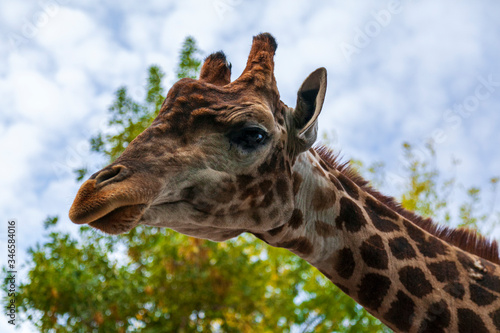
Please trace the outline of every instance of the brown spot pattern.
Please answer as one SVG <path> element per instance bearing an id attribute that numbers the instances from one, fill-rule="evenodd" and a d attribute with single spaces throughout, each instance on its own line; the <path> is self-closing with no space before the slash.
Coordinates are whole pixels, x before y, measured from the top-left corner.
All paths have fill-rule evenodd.
<path id="1" fill-rule="evenodd" d="M 268 191 L 266 195 L 264 197 L 262 201 L 259 206 L 261 208 L 266 208 L 270 206 L 273 200 L 274 196 L 273 191 Z"/>
<path id="2" fill-rule="evenodd" d="M 355 267 L 355 262 L 354 258 L 353 253 L 349 248 L 344 248 L 337 251 L 336 256 L 334 267 L 335 270 L 339 276 L 345 279 L 349 279 L 352 275 L 354 271 Z"/>
<path id="3" fill-rule="evenodd" d="M 260 181 L 259 186 L 260 191 L 262 194 L 266 194 L 268 192 L 272 185 L 272 181 L 269 180 L 265 180 L 261 182 Z"/>
<path id="4" fill-rule="evenodd" d="M 371 220 L 373 225 L 379 230 L 383 232 L 388 232 L 397 231 L 401 228 L 395 223 L 387 218 L 387 215 L 393 215 L 388 213 L 386 208 L 380 203 L 376 201 L 371 197 L 367 197 L 365 201 L 366 211 Z"/>
<path id="5" fill-rule="evenodd" d="M 348 295 L 350 294 L 350 293 L 349 289 L 345 286 L 341 284 L 336 284 L 337 287 L 343 292 Z"/>
<path id="6" fill-rule="evenodd" d="M 246 188 L 254 179 L 254 177 L 249 175 L 238 175 L 237 177 L 237 181 L 238 187 L 240 190 Z"/>
<path id="7" fill-rule="evenodd" d="M 359 193 L 358 186 L 344 175 L 340 173 L 337 178 L 339 182 L 340 182 L 347 193 L 354 199 L 359 199 Z"/>
<path id="8" fill-rule="evenodd" d="M 391 284 L 390 279 L 386 276 L 374 273 L 367 273 L 362 279 L 359 286 L 358 291 L 358 298 L 361 305 L 373 310 L 377 310 L 386 296 Z"/>
<path id="9" fill-rule="evenodd" d="M 441 300 L 440 302 L 436 302 L 431 304 L 427 310 L 425 319 L 422 322 L 419 328 L 419 333 L 444 333 L 450 324 L 451 314 L 447 304 L 445 301 Z"/>
<path id="10" fill-rule="evenodd" d="M 336 200 L 336 196 L 334 190 L 333 192 L 330 188 L 324 187 L 317 187 L 313 195 L 312 201 L 313 209 L 317 211 L 321 211 L 329 208 L 333 206 Z"/>
<path id="11" fill-rule="evenodd" d="M 500 279 L 496 276 L 488 274 L 485 274 L 481 280 L 477 283 L 484 287 L 490 290 L 500 293 Z"/>
<path id="12" fill-rule="evenodd" d="M 446 247 L 442 241 L 435 237 L 436 236 L 430 235 L 426 240 L 426 235 L 424 231 L 409 221 L 405 219 L 403 222 L 407 230 L 408 234 L 417 244 L 418 250 L 426 257 L 431 258 L 435 258 L 439 255 L 442 255 L 447 253 Z"/>
<path id="13" fill-rule="evenodd" d="M 375 215 L 383 217 L 386 217 L 392 220 L 397 220 L 398 216 L 395 212 L 382 203 L 376 200 L 372 197 L 371 196 L 367 196 L 365 200 L 365 204 L 372 210 Z"/>
<path id="14" fill-rule="evenodd" d="M 250 197 L 251 198 L 256 197 L 258 194 L 258 187 L 257 185 L 253 185 L 255 186 L 248 187 L 243 191 L 239 198 L 239 199 L 243 201 L 248 198 Z"/>
<path id="15" fill-rule="evenodd" d="M 446 254 L 446 248 L 443 243 L 443 242 L 436 238 L 430 235 L 426 241 L 416 245 L 422 254 L 423 255 L 429 258 L 435 258 L 438 256 L 436 255 L 441 255 Z"/>
<path id="16" fill-rule="evenodd" d="M 373 268 L 380 269 L 387 269 L 388 265 L 388 257 L 386 252 L 384 246 L 382 238 L 378 235 L 374 235 L 369 238 L 362 243 L 360 250 L 362 258 L 366 265 Z"/>
<path id="17" fill-rule="evenodd" d="M 500 331 L 500 309 L 495 311 L 491 313 L 490 312 L 490 317 L 491 317 L 496 328 L 496 329 Z"/>
<path id="18" fill-rule="evenodd" d="M 325 271 L 321 269 L 318 269 L 325 277 L 331 280 L 332 278 L 332 276 L 328 273 Z"/>
<path id="19" fill-rule="evenodd" d="M 338 190 L 343 192 L 344 190 L 344 189 L 339 181 L 334 175 L 330 174 L 329 173 L 329 178 L 330 180 Z"/>
<path id="20" fill-rule="evenodd" d="M 312 254 L 313 250 L 313 246 L 311 242 L 305 237 L 300 237 L 298 238 L 283 242 L 277 244 L 278 247 L 282 247 L 290 250 L 296 252 L 306 255 Z"/>
<path id="21" fill-rule="evenodd" d="M 487 333 L 488 331 L 483 321 L 480 316 L 470 309 L 461 308 L 457 310 L 458 326 L 459 333 Z"/>
<path id="22" fill-rule="evenodd" d="M 254 211 L 251 216 L 254 221 L 256 225 L 260 225 L 262 221 L 260 216 L 258 212 Z"/>
<path id="23" fill-rule="evenodd" d="M 425 233 L 418 227 L 409 221 L 404 219 L 403 223 L 405 227 L 407 230 L 408 234 L 414 241 L 418 243 L 422 243 L 425 242 Z"/>
<path id="24" fill-rule="evenodd" d="M 254 236 L 263 241 L 267 243 L 268 243 L 265 239 L 263 234 L 257 233 L 253 233 Z"/>
<path id="25" fill-rule="evenodd" d="M 389 242 L 389 246 L 394 257 L 400 260 L 411 259 L 415 257 L 416 253 L 413 247 L 408 241 L 408 240 L 403 237 L 397 237 L 395 238 L 390 240 Z"/>
<path id="26" fill-rule="evenodd" d="M 412 299 L 403 292 L 399 290 L 396 296 L 396 300 L 391 303 L 389 311 L 384 315 L 384 319 L 394 324 L 396 328 L 402 331 L 408 331 L 411 327 L 413 320 L 414 312 L 415 308 L 415 304 Z"/>
<path id="27" fill-rule="evenodd" d="M 383 218 L 381 218 L 373 213 L 374 212 L 370 210 L 366 210 L 371 220 L 373 225 L 379 230 L 383 232 L 387 232 L 398 231 L 400 230 L 399 226 L 395 223 L 387 219 Z"/>
<path id="28" fill-rule="evenodd" d="M 433 288 L 429 281 L 427 280 L 423 271 L 417 267 L 407 266 L 400 269 L 398 273 L 400 281 L 411 294 L 420 298 L 432 292 Z"/>
<path id="29" fill-rule="evenodd" d="M 464 286 L 461 283 L 455 282 L 451 283 L 449 283 L 442 289 L 444 290 L 453 297 L 458 299 L 462 300 L 465 294 L 465 290 Z"/>
<path id="30" fill-rule="evenodd" d="M 260 175 L 264 174 L 275 171 L 275 170 L 277 163 L 277 159 L 279 151 L 277 152 L 276 152 L 271 156 L 270 160 L 263 163 L 258 167 L 258 171 Z"/>
<path id="31" fill-rule="evenodd" d="M 348 232 L 358 232 L 361 228 L 367 224 L 367 223 L 359 206 L 357 205 L 351 200 L 345 197 L 340 199 L 340 212 L 335 220 L 336 226 L 339 229 L 345 228 Z"/>
<path id="32" fill-rule="evenodd" d="M 279 177 L 276 183 L 276 188 L 278 195 L 280 198 L 282 203 L 284 203 L 288 200 L 289 196 L 289 192 L 288 194 L 289 189 L 289 185 L 287 181 L 287 180 L 282 177 Z"/>
<path id="33" fill-rule="evenodd" d="M 443 282 L 448 282 L 457 280 L 459 276 L 459 273 L 455 263 L 451 261 L 446 260 L 440 262 L 427 264 L 427 266 L 432 274 L 433 274 L 438 281 Z"/>
<path id="34" fill-rule="evenodd" d="M 315 226 L 315 229 L 317 234 L 323 237 L 330 237 L 334 236 L 337 232 L 336 228 L 332 225 L 319 220 L 318 220 L 314 222 Z"/>
<path id="35" fill-rule="evenodd" d="M 476 284 L 471 284 L 469 287 L 470 297 L 473 302 L 480 306 L 483 306 L 491 304 L 496 298 L 496 296 L 489 292 L 487 290 L 480 286 Z"/>
<path id="36" fill-rule="evenodd" d="M 290 218 L 288 225 L 289 226 L 294 230 L 300 227 L 303 223 L 303 215 L 300 209 L 294 209 Z"/>
<path id="37" fill-rule="evenodd" d="M 458 251 L 457 254 L 457 258 L 458 260 L 466 270 L 470 268 L 474 269 L 474 262 L 470 256 L 461 251 Z"/>
<path id="38" fill-rule="evenodd" d="M 233 184 L 229 184 L 226 188 L 222 189 L 216 196 L 214 196 L 215 201 L 219 203 L 223 203 L 231 201 L 236 192 L 236 188 Z"/>
<path id="39" fill-rule="evenodd" d="M 283 231 L 283 229 L 285 225 L 281 225 L 281 226 L 275 228 L 268 231 L 268 233 L 272 236 L 274 236 L 278 234 Z"/>

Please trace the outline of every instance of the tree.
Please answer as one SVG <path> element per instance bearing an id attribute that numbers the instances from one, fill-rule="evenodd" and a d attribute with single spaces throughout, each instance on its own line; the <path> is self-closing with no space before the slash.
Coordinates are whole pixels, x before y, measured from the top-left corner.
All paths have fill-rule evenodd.
<path id="1" fill-rule="evenodd" d="M 217 243 L 188 237 L 167 229 L 139 227 L 124 235 L 110 237 L 86 227 L 80 228 L 80 238 L 52 231 L 58 220 L 54 216 L 45 222 L 48 234 L 48 241 L 29 250 L 27 264 L 30 268 L 27 280 L 19 286 L 18 305 L 19 314 L 41 330 L 107 332 L 111 331 L 172 332 L 218 331 L 223 332 L 261 332 L 290 331 L 293 327 L 304 332 L 360 332 L 388 331 L 381 323 L 333 285 L 309 264 L 285 250 L 270 247 L 250 235 L 243 235 L 233 240 Z M 158 113 L 164 98 L 163 80 L 165 75 L 157 65 L 149 68 L 146 88 L 147 92 L 144 102 L 133 101 L 124 86 L 117 90 L 115 100 L 109 109 L 109 134 L 100 133 L 90 139 L 92 150 L 112 161 L 117 158 L 131 140 L 146 128 Z M 432 214 L 442 208 L 430 202 L 440 202 L 440 189 L 435 186 L 439 171 L 428 172 L 428 164 L 412 163 L 412 156 L 408 154 L 409 168 L 409 186 L 403 196 L 403 203 L 421 212 Z M 196 76 L 201 63 L 194 38 L 188 37 L 181 48 L 178 77 Z M 378 179 L 384 168 L 379 166 L 366 169 L 373 179 Z M 476 204 L 464 208 L 464 216 L 476 216 Z M 77 170 L 77 177 L 80 181 L 88 172 L 84 168 Z M 475 194 L 475 203 L 482 200 Z M 358 163 L 360 169 L 364 170 L 363 163 Z"/>

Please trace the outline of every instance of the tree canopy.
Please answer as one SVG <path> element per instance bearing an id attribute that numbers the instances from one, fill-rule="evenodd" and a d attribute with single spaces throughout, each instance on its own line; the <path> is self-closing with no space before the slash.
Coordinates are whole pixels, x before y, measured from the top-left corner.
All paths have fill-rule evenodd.
<path id="1" fill-rule="evenodd" d="M 79 237 L 74 237 L 67 233 L 54 231 L 58 221 L 58 217 L 50 217 L 44 222 L 49 240 L 29 250 L 27 265 L 29 269 L 28 278 L 19 286 L 18 309 L 23 319 L 31 322 L 42 331 L 72 332 L 76 331 L 93 332 L 256 332 L 296 331 L 305 332 L 382 332 L 390 331 L 303 260 L 283 249 L 273 248 L 250 235 L 243 235 L 235 239 L 221 243 L 191 238 L 167 229 L 140 226 L 121 236 L 108 236 L 85 226 L 80 229 Z M 91 149 L 96 153 L 107 157 L 110 162 L 117 158 L 129 143 L 151 123 L 158 113 L 164 98 L 164 72 L 157 66 L 151 66 L 148 72 L 145 101 L 136 101 L 128 94 L 126 86 L 119 88 L 109 109 L 109 134 L 99 133 L 90 139 Z M 451 209 L 447 203 L 447 192 L 455 183 L 454 179 L 443 180 L 439 172 L 430 161 L 420 161 L 414 154 L 411 144 L 403 144 L 407 165 L 405 186 L 401 196 L 403 206 L 424 215 L 449 220 Z M 469 200 L 459 207 L 461 224 L 476 227 L 486 222 L 491 214 L 481 214 L 479 207 L 483 201 L 479 187 L 468 190 Z M 177 78 L 197 76 L 201 64 L 196 42 L 189 36 L 181 47 Z M 370 179 L 383 183 L 383 166 L 379 164 L 367 167 L 358 161 L 358 170 Z M 76 170 L 78 181 L 85 177 L 87 169 Z M 498 178 L 492 178 L 491 183 L 495 192 Z M 433 149 L 429 146 L 430 155 L 435 157 Z"/>

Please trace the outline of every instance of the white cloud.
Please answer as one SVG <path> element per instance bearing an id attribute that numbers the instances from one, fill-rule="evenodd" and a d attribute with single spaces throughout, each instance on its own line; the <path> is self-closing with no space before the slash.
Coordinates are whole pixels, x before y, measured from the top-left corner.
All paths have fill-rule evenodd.
<path id="1" fill-rule="evenodd" d="M 40 31 L 39 35 L 37 39 L 40 44 L 52 52 L 69 51 L 85 40 L 90 36 L 95 37 L 105 34 L 109 34 L 108 29 L 99 29 L 99 24 L 95 22 L 95 18 L 92 18 L 82 10 L 64 7 L 60 7 L 52 16 L 44 27 Z"/>
<path id="2" fill-rule="evenodd" d="M 32 167 L 33 156 L 37 154 L 42 148 L 39 139 L 39 131 L 34 124 L 24 123 L 16 123 L 5 128 L 0 139 L 0 144 L 4 158 L 1 164 L 2 182 L 3 186 L 14 187 L 19 184 L 27 174 L 29 174 Z M 2 195 L 9 196 L 13 194 L 6 191 L 1 191 Z M 20 189 L 14 193 L 21 196 L 22 192 Z"/>
<path id="3" fill-rule="evenodd" d="M 24 117 L 29 120 L 45 126 L 44 122 L 49 123 L 58 118 L 60 114 L 60 101 L 59 90 L 57 86 L 50 77 L 43 76 L 42 74 L 34 72 L 29 72 L 20 70 L 10 81 L 13 90 L 15 94 L 16 103 L 16 107 L 20 112 L 20 116 Z"/>

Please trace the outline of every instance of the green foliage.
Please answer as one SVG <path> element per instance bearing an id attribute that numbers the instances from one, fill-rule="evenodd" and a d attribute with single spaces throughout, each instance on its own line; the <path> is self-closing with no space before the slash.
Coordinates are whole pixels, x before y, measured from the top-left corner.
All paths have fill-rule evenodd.
<path id="1" fill-rule="evenodd" d="M 81 168 L 74 170 L 75 175 L 76 173 L 76 180 L 78 181 L 82 181 L 84 179 L 88 172 L 87 168 Z"/>
<path id="2" fill-rule="evenodd" d="M 188 36 L 183 43 L 182 48 L 180 54 L 180 60 L 177 72 L 177 79 L 187 78 L 191 78 L 195 79 L 198 75 L 200 70 L 201 62 L 196 56 L 200 53 L 197 47 L 196 42 L 192 36 Z"/>
<path id="3" fill-rule="evenodd" d="M 440 174 L 435 164 L 436 154 L 433 146 L 430 144 L 425 145 L 426 153 L 430 158 L 429 160 L 420 158 L 416 155 L 412 146 L 408 143 L 403 143 L 403 155 L 406 162 L 405 170 L 408 175 L 408 181 L 406 185 L 406 192 L 402 195 L 401 202 L 402 206 L 409 210 L 414 211 L 425 217 L 439 218 L 441 213 L 447 208 L 447 202 L 449 194 L 455 184 L 455 178 L 448 179 L 440 184 L 439 179 Z M 444 220 L 448 222 L 450 218 L 449 214 L 445 213 Z M 453 161 L 454 165 L 458 165 L 458 161 Z"/>
<path id="4" fill-rule="evenodd" d="M 122 87 L 115 93 L 116 99 L 109 109 L 110 115 L 110 119 L 108 124 L 113 134 L 109 134 L 105 135 L 101 133 L 91 139 L 91 148 L 93 151 L 107 155 L 113 160 L 117 158 L 130 142 L 146 128 L 151 122 L 153 118 L 153 112 L 145 105 L 140 104 L 136 102 L 128 95 L 126 87 Z"/>
<path id="5" fill-rule="evenodd" d="M 355 302 L 339 291 L 305 262 L 283 250 L 270 247 L 248 235 L 229 242 L 218 243 L 187 237 L 167 229 L 138 227 L 122 237 L 105 236 L 83 226 L 78 240 L 65 233 L 50 233 L 48 242 L 29 251 L 30 261 L 29 282 L 19 285 L 19 311 L 41 331 L 52 329 L 62 332 L 84 331 L 89 332 L 192 332 L 199 331 L 244 332 L 262 332 L 289 331 L 294 324 L 308 323 L 313 318 L 318 325 L 313 331 L 322 332 L 340 331 L 359 332 L 364 328 L 372 330 L 380 325 L 376 320 L 366 317 Z M 313 297 L 299 304 L 295 304 L 301 290 Z M 343 327 L 348 321 L 353 326 Z"/>
<path id="6" fill-rule="evenodd" d="M 131 302 L 123 303 L 125 297 L 134 297 L 129 274 L 110 259 L 107 254 L 113 250 L 113 242 L 104 241 L 104 236 L 94 235 L 92 241 L 84 243 L 85 251 L 81 248 L 80 241 L 66 234 L 51 232 L 49 236 L 49 241 L 28 251 L 32 268 L 28 274 L 29 283 L 23 283 L 19 286 L 18 303 L 18 312 L 26 314 L 26 319 L 33 322 L 40 331 L 54 329 L 59 332 L 85 331 L 89 332 L 99 327 L 99 331 L 113 331 L 124 324 L 119 316 L 114 321 L 114 315 L 129 311 L 134 311 L 135 304 Z M 107 310 L 112 321 L 103 322 L 102 317 Z M 89 227 L 84 227 L 82 233 L 88 232 Z M 105 309 L 102 300 L 107 300 Z"/>
<path id="7" fill-rule="evenodd" d="M 406 170 L 409 180 L 406 185 L 406 190 L 401 199 L 402 206 L 423 216 L 431 217 L 440 222 L 451 223 L 454 207 L 450 207 L 449 203 L 452 192 L 462 192 L 463 202 L 459 205 L 457 217 L 459 222 L 457 227 L 465 227 L 485 231 L 493 228 L 499 224 L 500 220 L 494 212 L 494 198 L 496 197 L 498 178 L 494 177 L 490 179 L 491 186 L 489 196 L 493 199 L 491 208 L 483 206 L 486 200 L 483 191 L 477 187 L 464 188 L 454 177 L 444 179 L 436 166 L 436 154 L 434 148 L 431 144 L 426 145 L 426 153 L 427 159 L 419 158 L 415 153 L 413 146 L 408 143 L 403 143 L 404 159 L 406 163 Z M 459 165 L 459 160 L 454 159 L 450 162 L 455 167 Z"/>
<path id="8" fill-rule="evenodd" d="M 47 229 L 51 227 L 52 226 L 56 225 L 59 219 L 58 216 L 48 216 L 44 222 L 43 221 L 44 227 L 44 229 Z"/>
<path id="9" fill-rule="evenodd" d="M 111 161 L 115 160 L 132 140 L 148 127 L 158 114 L 165 97 L 162 82 L 165 75 L 159 66 L 153 65 L 148 70 L 145 101 L 141 103 L 133 100 L 129 95 L 126 87 L 119 88 L 115 93 L 115 100 L 109 108 L 109 118 L 108 125 L 110 134 L 99 133 L 90 139 L 91 150 L 109 157 Z M 187 37 L 184 42 L 181 50 L 177 74 L 178 78 L 189 77 L 196 77 L 198 73 L 202 61 L 195 56 L 199 53 L 195 40 L 191 37 Z M 84 167 L 75 171 L 77 175 L 77 180 L 82 180 L 85 176 L 87 171 Z"/>
<path id="10" fill-rule="evenodd" d="M 131 141 L 149 126 L 157 115 L 165 98 L 162 84 L 162 80 L 165 75 L 159 66 L 152 65 L 148 70 L 148 75 L 146 83 L 146 96 L 144 102 L 141 103 L 133 100 L 129 95 L 126 87 L 120 87 L 115 93 L 115 100 L 108 109 L 109 115 L 108 128 L 107 135 L 101 132 L 90 138 L 89 142 L 92 151 L 106 156 L 112 161 L 116 159 Z M 77 182 L 83 180 L 89 171 L 85 167 L 75 170 Z"/>
<path id="11" fill-rule="evenodd" d="M 405 182 L 400 195 L 399 201 L 403 207 L 425 217 L 430 217 L 439 223 L 451 224 L 452 220 L 458 219 L 458 224 L 452 226 L 470 228 L 488 234 L 500 223 L 500 212 L 495 210 L 495 201 L 498 189 L 499 177 L 493 177 L 489 179 L 490 187 L 488 193 L 475 186 L 467 188 L 457 182 L 456 177 L 444 178 L 436 164 L 437 155 L 432 144 L 427 144 L 422 151 L 417 152 L 415 146 L 405 142 L 402 146 L 404 165 L 403 169 Z M 353 166 L 370 181 L 375 188 L 379 188 L 385 185 L 384 164 L 376 162 L 367 167 L 360 160 L 353 160 Z M 453 206 L 451 205 L 453 193 L 459 196 L 463 203 Z M 457 167 L 461 162 L 452 158 L 451 163 L 453 167 Z M 487 197 L 491 198 L 491 204 L 486 206 Z"/>

